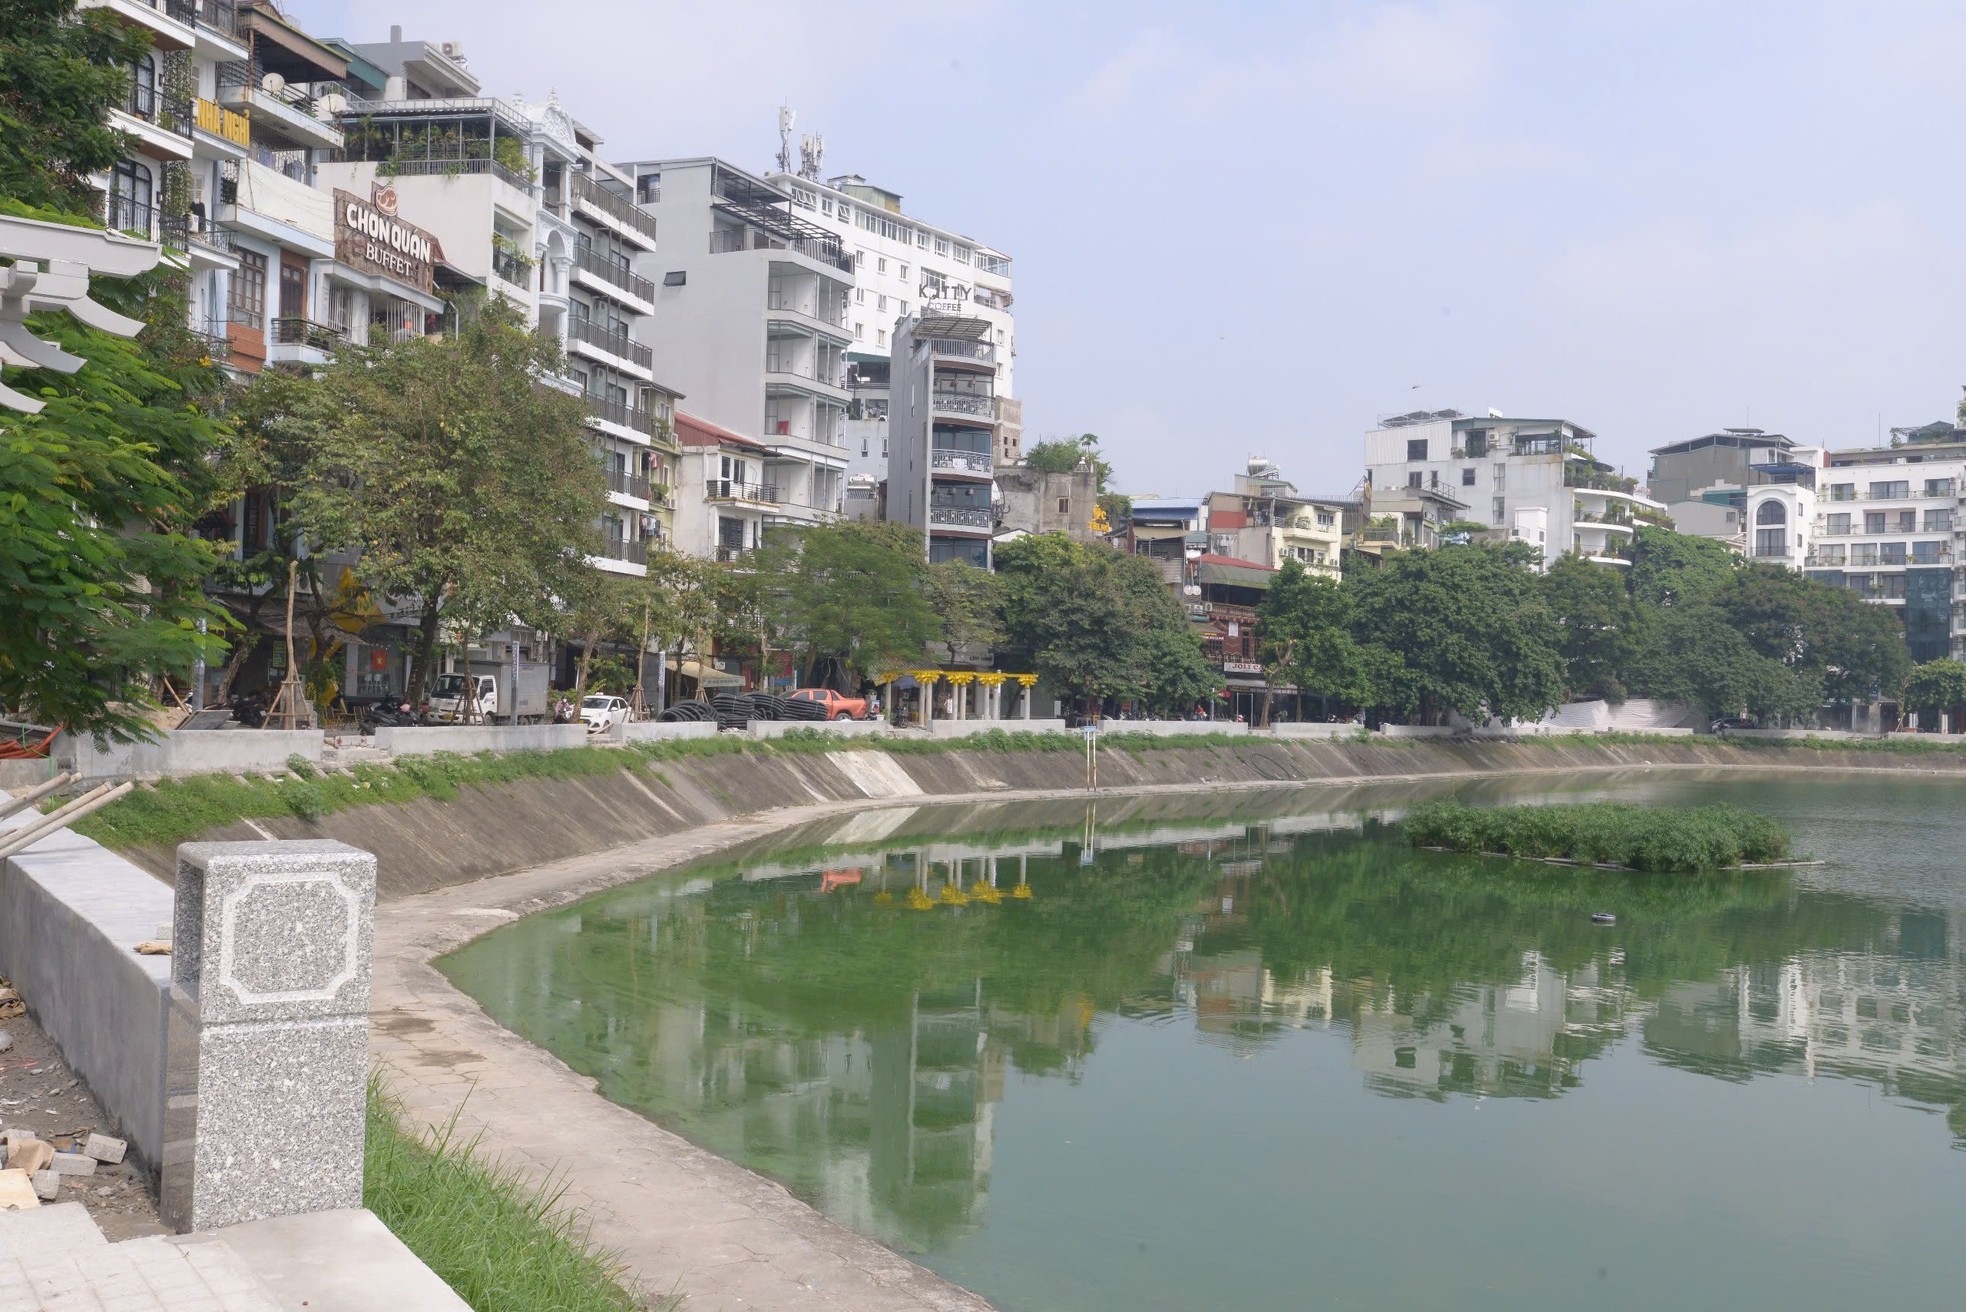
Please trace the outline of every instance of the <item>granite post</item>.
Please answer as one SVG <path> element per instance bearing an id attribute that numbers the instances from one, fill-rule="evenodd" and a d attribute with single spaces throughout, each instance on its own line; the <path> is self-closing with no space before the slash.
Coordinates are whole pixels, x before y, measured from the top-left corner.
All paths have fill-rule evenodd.
<path id="1" fill-rule="evenodd" d="M 202 1231 L 273 1216 L 361 1206 L 376 867 L 374 855 L 332 841 L 191 843 L 179 847 L 166 1062 L 165 1144 L 160 1186 L 162 1218 L 177 1231 Z"/>

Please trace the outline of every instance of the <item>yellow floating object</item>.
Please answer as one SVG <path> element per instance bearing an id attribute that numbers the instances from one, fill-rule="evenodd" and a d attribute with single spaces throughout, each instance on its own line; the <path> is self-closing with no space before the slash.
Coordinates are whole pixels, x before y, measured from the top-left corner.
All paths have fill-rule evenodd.
<path id="1" fill-rule="evenodd" d="M 973 901 L 989 905 L 996 905 L 1000 903 L 1002 896 L 999 890 L 992 886 L 985 884 L 974 888 L 969 895 Z"/>
<path id="2" fill-rule="evenodd" d="M 906 899 L 906 904 L 910 909 L 919 910 L 931 910 L 935 904 L 918 888 L 911 888 Z"/>
<path id="3" fill-rule="evenodd" d="M 1029 900 L 1033 895 L 1031 887 L 1026 883 L 1021 882 L 1013 888 L 1011 894 L 1012 898 Z"/>
<path id="4" fill-rule="evenodd" d="M 946 904 L 959 906 L 968 904 L 969 898 L 963 891 L 952 884 L 945 884 L 940 891 L 940 900 Z"/>

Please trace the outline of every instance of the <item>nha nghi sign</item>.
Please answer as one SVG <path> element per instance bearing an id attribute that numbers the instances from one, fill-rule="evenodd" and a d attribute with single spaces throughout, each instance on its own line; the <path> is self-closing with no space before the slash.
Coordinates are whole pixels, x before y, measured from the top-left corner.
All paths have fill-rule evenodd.
<path id="1" fill-rule="evenodd" d="M 398 219 L 395 188 L 377 183 L 368 202 L 346 191 L 335 190 L 336 259 L 360 271 L 392 278 L 426 293 L 433 291 L 435 263 L 443 257 L 440 244 L 431 233 Z"/>

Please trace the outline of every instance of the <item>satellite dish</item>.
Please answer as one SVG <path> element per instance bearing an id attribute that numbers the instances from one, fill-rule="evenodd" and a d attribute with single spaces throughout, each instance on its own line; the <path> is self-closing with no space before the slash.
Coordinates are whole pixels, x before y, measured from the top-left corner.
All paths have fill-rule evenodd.
<path id="1" fill-rule="evenodd" d="M 285 89 L 287 84 L 283 76 L 275 72 L 267 72 L 261 80 L 261 88 L 270 94 L 277 95 Z"/>
<path id="2" fill-rule="evenodd" d="M 347 106 L 347 98 L 339 93 L 330 93 L 320 99 L 317 103 L 319 109 L 324 116 L 339 115 Z"/>

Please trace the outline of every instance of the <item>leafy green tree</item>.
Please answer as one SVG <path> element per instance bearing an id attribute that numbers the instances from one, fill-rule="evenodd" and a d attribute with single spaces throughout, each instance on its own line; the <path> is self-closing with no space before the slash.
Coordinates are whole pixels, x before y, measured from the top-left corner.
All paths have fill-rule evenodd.
<path id="1" fill-rule="evenodd" d="M 1005 589 L 1005 632 L 1008 645 L 1028 655 L 1035 669 L 1067 696 L 1090 709 L 1104 698 L 1170 698 L 1200 684 L 1211 689 L 1219 684 L 1181 607 L 1167 589 L 1152 561 L 1072 541 L 1061 533 L 1026 537 L 1000 546 L 996 559 Z M 1160 710 L 1180 703 L 1163 701 Z"/>
<path id="2" fill-rule="evenodd" d="M 1870 604 L 1847 589 L 1834 587 L 1779 567 L 1752 564 L 1738 571 L 1713 599 L 1755 650 L 1818 682 L 1824 699 L 1840 703 L 1862 701 L 1901 686 L 1912 667 L 1900 619 L 1890 608 Z"/>
<path id="3" fill-rule="evenodd" d="M 645 581 L 596 569 L 587 569 L 576 572 L 569 580 L 568 590 L 557 599 L 559 612 L 558 632 L 581 643 L 581 653 L 576 666 L 573 694 L 578 699 L 588 688 L 595 661 L 603 642 L 639 641 L 648 589 Z"/>
<path id="4" fill-rule="evenodd" d="M 1351 629 L 1355 619 L 1353 600 L 1356 589 L 1348 589 L 1327 576 L 1309 573 L 1297 560 L 1287 558 L 1273 579 L 1257 614 L 1266 685 L 1260 723 L 1268 725 L 1272 689 L 1279 684 L 1289 684 L 1344 707 L 1375 706 L 1382 702 L 1374 674 L 1384 666 L 1354 640 Z"/>
<path id="5" fill-rule="evenodd" d="M 931 610 L 939 619 L 940 631 L 935 641 L 952 654 L 965 648 L 992 648 L 1003 641 L 1004 585 L 999 575 L 958 560 L 929 565 L 924 578 L 925 597 Z"/>
<path id="6" fill-rule="evenodd" d="M 1741 568 L 1740 558 L 1723 542 L 1679 533 L 1653 525 L 1638 526 L 1629 583 L 1630 591 L 1643 605 L 1658 606 L 1697 603 L 1711 599 Z"/>
<path id="7" fill-rule="evenodd" d="M 1630 665 L 1641 648 L 1649 609 L 1630 594 L 1621 570 L 1566 554 L 1553 561 L 1543 579 L 1543 593 L 1561 633 L 1559 651 L 1565 666 L 1565 685 L 1572 698 L 1601 697 L 1615 702 L 1625 700 Z"/>
<path id="8" fill-rule="evenodd" d="M 845 520 L 810 528 L 774 553 L 777 578 L 770 605 L 775 625 L 813 678 L 867 679 L 921 658 L 925 645 L 941 636 L 942 626 L 928 595 L 929 568 L 924 559 L 920 532 L 901 524 Z"/>
<path id="9" fill-rule="evenodd" d="M 1391 553 L 1377 569 L 1362 571 L 1356 578 L 1354 639 L 1396 656 L 1401 664 L 1381 674 L 1384 704 L 1415 706 L 1428 719 L 1453 711 L 1478 722 L 1486 713 L 1510 720 L 1534 720 L 1560 702 L 1564 677 L 1559 627 L 1544 597 L 1528 549 L 1516 542 L 1502 546 L 1458 546 Z"/>
<path id="10" fill-rule="evenodd" d="M 239 458 L 249 464 L 245 477 L 277 487 L 294 540 L 359 551 L 358 577 L 376 596 L 411 607 L 419 618 L 410 700 L 420 699 L 440 638 L 440 620 L 475 635 L 516 620 L 555 628 L 554 599 L 572 592 L 598 544 L 597 523 L 606 506 L 604 479 L 589 446 L 580 402 L 536 381 L 561 369 L 558 345 L 549 335 L 528 329 L 517 312 L 496 299 L 475 307 L 442 342 L 422 339 L 345 350 L 314 376 L 276 369 L 261 373 L 236 407 L 250 440 Z"/>
<path id="11" fill-rule="evenodd" d="M 1919 716 L 1922 727 L 1929 729 L 1937 727 L 1940 716 L 1966 705 L 1966 662 L 1949 659 L 1939 659 L 1916 666 L 1905 680 L 1902 697 L 1905 708 Z"/>
<path id="12" fill-rule="evenodd" d="M 1821 702 L 1820 680 L 1757 651 L 1721 608 L 1711 604 L 1686 604 L 1663 608 L 1632 663 L 1631 686 L 1637 694 L 1698 708 L 1710 717 L 1745 714 L 1759 720 L 1810 718 Z"/>
<path id="13" fill-rule="evenodd" d="M 679 663 L 686 652 L 700 661 L 707 661 L 711 635 L 716 630 L 714 575 L 718 567 L 706 560 L 681 554 L 665 545 L 649 552 L 643 588 L 651 642 Z"/>
<path id="14" fill-rule="evenodd" d="M 0 8 L 0 204 L 15 212 L 52 211 L 52 216 L 85 214 L 93 210 L 94 192 L 89 175 L 105 172 L 123 157 L 129 144 L 126 135 L 110 126 L 106 111 L 128 95 L 128 68 L 151 48 L 148 30 L 124 23 L 105 7 L 79 10 L 73 0 L 6 0 Z"/>

